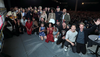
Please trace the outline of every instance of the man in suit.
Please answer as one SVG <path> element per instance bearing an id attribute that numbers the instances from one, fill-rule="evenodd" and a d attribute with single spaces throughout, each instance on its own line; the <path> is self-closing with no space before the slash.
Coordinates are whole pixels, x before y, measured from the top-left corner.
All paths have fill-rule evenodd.
<path id="1" fill-rule="evenodd" d="M 62 22 L 65 21 L 66 21 L 67 26 L 68 25 L 70 21 L 70 17 L 69 12 L 68 14 L 66 9 L 63 9 L 63 12 L 61 20 L 62 18 Z"/>

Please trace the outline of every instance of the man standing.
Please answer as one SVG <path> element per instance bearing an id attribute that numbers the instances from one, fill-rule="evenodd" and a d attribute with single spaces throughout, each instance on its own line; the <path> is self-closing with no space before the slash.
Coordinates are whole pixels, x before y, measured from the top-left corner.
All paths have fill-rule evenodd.
<path id="1" fill-rule="evenodd" d="M 95 30 L 98 24 L 99 25 L 100 24 L 100 20 L 99 19 L 95 22 L 94 20 L 95 25 L 92 27 L 88 29 L 84 29 L 84 23 L 80 23 L 79 25 L 79 29 L 77 29 L 78 34 L 76 38 L 76 47 L 77 51 L 75 52 L 79 53 L 82 52 L 82 54 L 86 54 L 86 44 L 88 40 L 88 34 Z"/>
<path id="2" fill-rule="evenodd" d="M 61 20 L 62 12 L 60 11 L 60 7 L 58 5 L 56 9 L 58 11 L 55 12 L 56 18 L 55 23 L 62 21 Z"/>
<path id="3" fill-rule="evenodd" d="M 61 42 L 62 44 L 61 48 L 65 47 L 64 46 L 65 40 L 65 36 L 68 29 L 68 27 L 67 27 L 65 22 L 63 22 L 62 25 L 61 29 L 60 27 L 58 34 L 57 32 L 57 36 L 56 34 L 55 37 L 56 39 L 57 37 L 61 32 L 61 37 L 59 37 L 57 41 L 57 45 L 59 45 Z"/>
<path id="4" fill-rule="evenodd" d="M 75 43 L 76 37 L 78 33 L 76 30 L 76 26 L 74 25 L 72 25 L 70 30 L 68 31 L 67 31 L 65 39 L 66 39 L 65 45 L 66 47 L 65 46 L 65 51 L 67 51 L 68 47 L 68 45 L 71 45 L 72 50 L 75 54 L 76 50 Z"/>
<path id="5" fill-rule="evenodd" d="M 68 14 L 66 9 L 63 9 L 62 19 L 62 23 L 64 21 L 66 21 L 67 26 L 68 25 L 70 21 L 70 17 L 69 12 Z"/>

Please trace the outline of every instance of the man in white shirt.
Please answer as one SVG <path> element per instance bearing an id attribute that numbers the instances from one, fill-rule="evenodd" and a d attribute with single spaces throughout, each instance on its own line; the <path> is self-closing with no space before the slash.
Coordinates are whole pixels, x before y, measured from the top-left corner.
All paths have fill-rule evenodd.
<path id="1" fill-rule="evenodd" d="M 76 26 L 74 25 L 72 25 L 70 30 L 68 31 L 67 31 L 65 39 L 66 39 L 65 45 L 66 47 L 65 46 L 65 51 L 67 51 L 68 47 L 68 45 L 71 45 L 72 50 L 75 54 L 76 51 L 75 44 L 76 37 L 78 33 L 76 30 Z"/>
<path id="2" fill-rule="evenodd" d="M 25 17 L 24 16 L 22 20 L 21 18 L 21 22 L 23 26 L 24 31 L 26 32 L 26 28 L 25 25 L 27 21 Z"/>

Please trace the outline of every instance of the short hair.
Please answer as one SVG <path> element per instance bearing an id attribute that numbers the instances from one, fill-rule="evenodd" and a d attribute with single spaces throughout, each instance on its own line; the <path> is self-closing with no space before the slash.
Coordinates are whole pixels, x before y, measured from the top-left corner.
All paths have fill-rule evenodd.
<path id="1" fill-rule="evenodd" d="M 76 26 L 75 24 L 72 24 L 71 27 L 73 26 L 77 27 Z"/>
<path id="2" fill-rule="evenodd" d="M 82 21 L 79 25 L 85 25 Z"/>

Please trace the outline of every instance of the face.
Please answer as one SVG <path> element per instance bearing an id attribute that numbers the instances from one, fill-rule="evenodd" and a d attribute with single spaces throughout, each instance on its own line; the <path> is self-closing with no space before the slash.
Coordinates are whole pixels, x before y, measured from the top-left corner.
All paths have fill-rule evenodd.
<path id="1" fill-rule="evenodd" d="M 28 19 L 28 22 L 30 22 L 30 19 Z"/>
<path id="2" fill-rule="evenodd" d="M 25 17 L 22 18 L 25 19 Z"/>
<path id="3" fill-rule="evenodd" d="M 20 12 L 20 9 L 18 9 L 18 12 Z"/>
<path id="4" fill-rule="evenodd" d="M 42 19 L 41 17 L 41 21 L 44 21 L 43 17 Z"/>
<path id="5" fill-rule="evenodd" d="M 63 22 L 62 25 L 64 28 L 66 25 L 66 23 Z"/>
<path id="6" fill-rule="evenodd" d="M 66 9 L 63 9 L 63 13 L 66 13 Z"/>
<path id="7" fill-rule="evenodd" d="M 44 25 L 45 24 L 41 24 L 42 28 Z"/>
<path id="8" fill-rule="evenodd" d="M 50 8 L 48 8 L 48 10 L 49 12 Z"/>
<path id="9" fill-rule="evenodd" d="M 51 23 L 50 25 L 49 23 L 49 27 L 52 27 Z"/>
<path id="10" fill-rule="evenodd" d="M 18 20 L 18 23 L 20 23 L 20 20 Z"/>
<path id="11" fill-rule="evenodd" d="M 23 8 L 23 12 L 25 12 L 25 10 Z"/>
<path id="12" fill-rule="evenodd" d="M 50 11 L 53 13 L 53 10 Z"/>
<path id="13" fill-rule="evenodd" d="M 35 18 L 32 18 L 33 21 L 35 21 Z"/>
<path id="14" fill-rule="evenodd" d="M 84 29 L 84 25 L 80 24 L 79 28 L 82 29 Z"/>
<path id="15" fill-rule="evenodd" d="M 58 11 L 60 11 L 60 8 L 55 9 Z"/>
<path id="16" fill-rule="evenodd" d="M 47 10 L 47 7 L 45 7 L 45 10 Z"/>
<path id="17" fill-rule="evenodd" d="M 45 11 L 42 12 L 45 13 Z"/>
<path id="18" fill-rule="evenodd" d="M 27 9 L 30 10 L 30 8 Z"/>
<path id="19" fill-rule="evenodd" d="M 73 25 L 71 28 L 72 31 L 74 32 L 76 30 L 76 26 Z"/>

